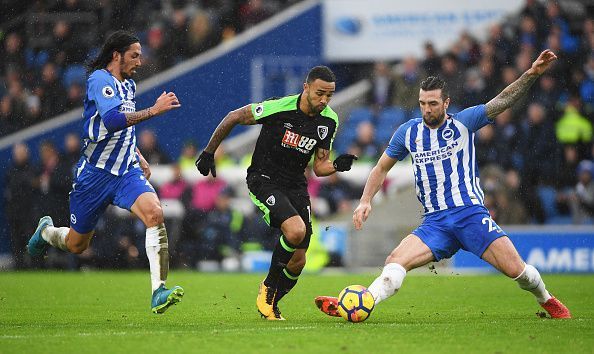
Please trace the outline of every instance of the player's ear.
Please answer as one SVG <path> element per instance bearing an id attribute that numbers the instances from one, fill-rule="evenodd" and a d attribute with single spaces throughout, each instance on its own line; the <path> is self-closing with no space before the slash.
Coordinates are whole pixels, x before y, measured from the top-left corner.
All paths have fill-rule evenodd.
<path id="1" fill-rule="evenodd" d="M 303 85 L 303 89 L 304 91 L 308 91 L 309 90 L 309 86 L 307 82 L 304 82 Z"/>
<path id="2" fill-rule="evenodd" d="M 445 99 L 444 102 L 444 109 L 447 109 L 449 106 L 450 102 L 450 98 L 449 97 Z"/>

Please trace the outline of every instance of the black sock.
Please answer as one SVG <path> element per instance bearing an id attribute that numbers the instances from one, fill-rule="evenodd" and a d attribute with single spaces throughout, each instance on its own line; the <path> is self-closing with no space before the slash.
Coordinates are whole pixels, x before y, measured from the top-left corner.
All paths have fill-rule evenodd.
<path id="1" fill-rule="evenodd" d="M 276 288 L 280 275 L 282 271 L 288 263 L 293 255 L 295 251 L 295 247 L 287 241 L 285 236 L 281 235 L 276 245 L 272 255 L 271 263 L 269 271 L 267 276 L 264 281 L 264 285 L 268 287 L 272 287 Z"/>
<path id="2" fill-rule="evenodd" d="M 277 293 L 275 298 L 275 302 L 278 303 L 282 298 L 284 296 L 291 291 L 291 290 L 297 283 L 300 273 L 296 274 L 292 272 L 286 268 L 284 268 L 279 277 L 277 289 Z"/>

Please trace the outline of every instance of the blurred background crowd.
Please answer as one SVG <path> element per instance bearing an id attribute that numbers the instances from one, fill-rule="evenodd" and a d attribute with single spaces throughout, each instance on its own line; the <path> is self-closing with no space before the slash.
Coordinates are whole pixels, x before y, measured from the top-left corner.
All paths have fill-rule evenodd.
<path id="1" fill-rule="evenodd" d="M 477 154 L 486 204 L 498 224 L 593 224 L 594 206 L 594 147 L 593 142 L 594 102 L 594 14 L 589 11 L 569 15 L 558 3 L 527 0 L 519 14 L 491 27 L 486 40 L 480 41 L 467 32 L 446 52 L 438 53 L 431 42 L 425 43 L 423 57 L 407 57 L 397 62 L 342 64 L 335 71 L 349 73 L 349 80 L 368 79 L 373 83 L 365 102 L 343 117 L 334 146 L 338 153 L 347 152 L 358 154 L 361 164 L 374 163 L 382 153 L 396 127 L 411 118 L 419 117 L 418 93 L 420 83 L 427 75 L 439 75 L 447 81 L 451 99 L 450 114 L 466 107 L 487 102 L 527 70 L 540 51 L 549 47 L 560 59 L 515 107 L 500 114 L 493 124 L 478 131 Z M 61 1 L 34 1 L 32 6 L 21 1 L 12 1 L 0 15 L 0 136 L 9 134 L 82 105 L 85 80 L 84 62 L 95 54 L 109 30 L 124 28 L 137 33 L 143 46 L 144 63 L 137 82 L 213 47 L 299 1 L 228 0 L 100 1 L 65 0 Z M 52 215 L 56 224 L 68 224 L 68 193 L 71 187 L 73 169 L 79 157 L 80 141 L 78 132 L 74 132 L 61 141 L 47 141 L 35 152 L 22 143 L 13 146 L 12 168 L 7 173 L 4 201 L 11 234 L 12 249 L 17 269 L 32 266 L 76 269 L 84 266 L 121 267 L 145 267 L 143 240 L 144 226 L 125 213 L 110 209 L 98 226 L 98 233 L 114 236 L 95 238 L 90 249 L 81 256 L 52 257 L 34 264 L 22 252 L 39 216 Z M 173 177 L 156 186 L 162 200 L 178 201 L 183 212 L 175 214 L 168 224 L 172 239 L 173 266 L 194 267 L 197 262 L 212 261 L 216 263 L 249 249 L 269 249 L 275 239 L 255 210 L 232 202 L 245 192 L 224 178 L 195 180 L 184 178 L 194 168 L 194 161 L 201 147 L 190 141 L 177 156 L 170 156 L 160 148 L 157 133 L 145 129 L 138 135 L 139 149 L 152 166 L 171 166 Z M 361 192 L 362 183 L 355 184 L 335 175 L 324 179 L 310 178 L 309 189 L 318 218 L 328 218 L 338 213 L 350 213 Z M 217 169 L 225 166 L 247 168 L 251 156 L 234 159 L 221 150 L 217 155 Z"/>

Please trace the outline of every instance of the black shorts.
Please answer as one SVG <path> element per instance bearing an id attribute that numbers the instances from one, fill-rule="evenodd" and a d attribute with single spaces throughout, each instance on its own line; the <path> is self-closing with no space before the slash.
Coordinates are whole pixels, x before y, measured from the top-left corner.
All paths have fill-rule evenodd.
<path id="1" fill-rule="evenodd" d="M 311 216 L 311 203 L 306 189 L 297 189 L 293 190 L 280 186 L 261 174 L 253 173 L 247 176 L 247 185 L 250 192 L 250 196 L 252 200 L 264 214 L 263 219 L 271 226 L 280 229 L 280 225 L 286 220 L 296 215 L 300 215 L 306 226 L 306 234 L 304 240 L 296 247 L 302 249 L 307 249 L 309 244 L 312 233 Z"/>

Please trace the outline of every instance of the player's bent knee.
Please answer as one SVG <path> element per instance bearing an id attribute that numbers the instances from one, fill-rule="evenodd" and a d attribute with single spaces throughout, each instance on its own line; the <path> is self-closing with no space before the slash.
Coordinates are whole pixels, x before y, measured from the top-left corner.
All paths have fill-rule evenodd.
<path id="1" fill-rule="evenodd" d="M 291 225 L 282 231 L 288 241 L 293 245 L 297 245 L 302 242 L 305 237 L 307 229 L 305 225 L 302 220 L 298 220 L 301 222 L 296 222 Z"/>
<path id="2" fill-rule="evenodd" d="M 165 222 L 164 221 L 163 211 L 161 207 L 162 206 L 156 205 L 151 208 L 149 212 L 147 212 L 145 221 L 146 227 L 151 227 L 159 225 Z"/>
<path id="3" fill-rule="evenodd" d="M 88 248 L 89 244 L 88 242 L 80 242 L 76 243 L 72 242 L 68 242 L 67 245 L 69 251 L 74 254 L 81 254 Z"/>

